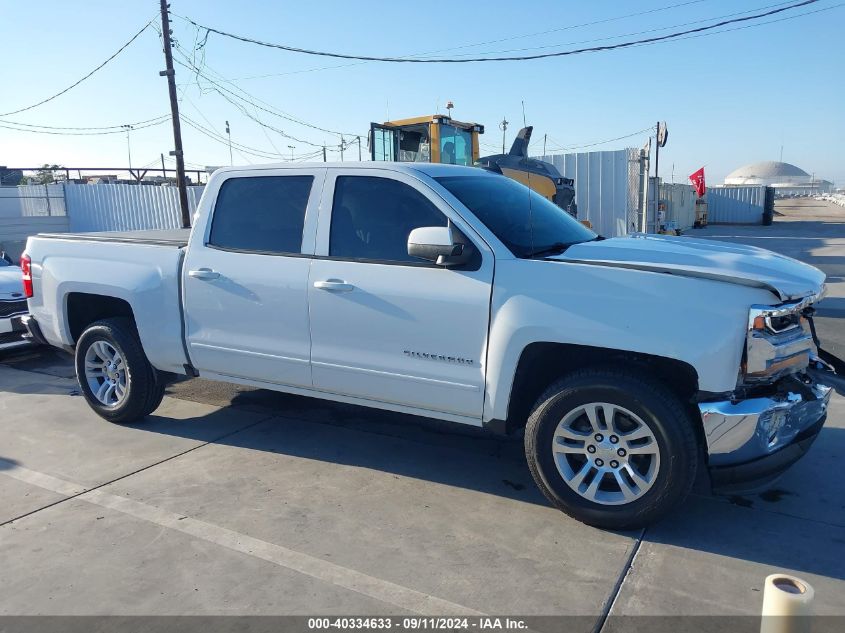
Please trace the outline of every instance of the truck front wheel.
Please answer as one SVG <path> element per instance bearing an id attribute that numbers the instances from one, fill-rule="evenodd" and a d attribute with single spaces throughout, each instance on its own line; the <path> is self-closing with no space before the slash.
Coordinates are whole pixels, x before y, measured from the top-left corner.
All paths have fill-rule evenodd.
<path id="1" fill-rule="evenodd" d="M 75 355 L 76 374 L 82 393 L 92 409 L 106 420 L 117 423 L 129 423 L 137 421 L 152 413 L 162 401 L 165 385 L 158 372 L 151 366 L 144 353 L 134 325 L 130 319 L 121 317 L 101 320 L 91 324 L 80 337 L 77 343 Z"/>
<path id="2" fill-rule="evenodd" d="M 642 527 L 658 519 L 687 495 L 694 483 L 699 457 L 692 421 L 678 397 L 658 381 L 632 371 L 596 368 L 577 371 L 557 381 L 540 397 L 531 414 L 525 430 L 525 450 L 530 470 L 541 491 L 560 510 L 585 523 L 606 529 L 629 529 Z"/>

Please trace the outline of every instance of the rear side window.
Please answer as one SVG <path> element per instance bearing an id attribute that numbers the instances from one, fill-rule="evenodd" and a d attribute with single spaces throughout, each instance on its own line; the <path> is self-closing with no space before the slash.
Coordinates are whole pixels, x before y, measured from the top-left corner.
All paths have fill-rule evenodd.
<path id="1" fill-rule="evenodd" d="M 221 186 L 213 214 L 209 245 L 227 249 L 273 253 L 300 253 L 305 213 L 313 181 L 313 176 L 293 175 L 289 176 L 269 176 L 234 178 L 228 180 Z"/>
<path id="2" fill-rule="evenodd" d="M 447 226 L 447 220 L 437 207 L 418 191 L 406 184 L 392 179 L 366 176 L 341 176 L 336 179 L 331 223 L 329 256 L 345 258 L 421 264 L 423 260 L 407 255 L 407 236 L 415 228 L 426 226 Z"/>

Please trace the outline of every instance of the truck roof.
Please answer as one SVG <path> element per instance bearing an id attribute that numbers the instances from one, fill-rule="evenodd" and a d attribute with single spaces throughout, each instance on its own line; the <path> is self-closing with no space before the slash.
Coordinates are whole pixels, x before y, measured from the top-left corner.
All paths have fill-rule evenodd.
<path id="1" fill-rule="evenodd" d="M 226 167 L 215 170 L 214 174 L 230 173 L 235 174 L 239 172 L 267 169 L 291 169 L 302 170 L 327 168 L 337 168 L 359 170 L 365 171 L 374 169 L 394 171 L 404 173 L 422 173 L 432 177 L 466 174 L 464 175 L 478 175 L 485 172 L 479 168 L 455 165 L 431 163 L 392 162 L 381 161 L 327 162 L 279 163 L 252 165 L 233 167 Z"/>

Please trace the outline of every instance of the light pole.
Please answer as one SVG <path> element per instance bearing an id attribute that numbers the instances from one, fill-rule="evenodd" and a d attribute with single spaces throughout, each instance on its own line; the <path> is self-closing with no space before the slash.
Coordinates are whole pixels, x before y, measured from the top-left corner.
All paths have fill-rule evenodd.
<path id="1" fill-rule="evenodd" d="M 290 159 L 292 163 L 294 159 L 294 152 L 295 146 L 291 145 L 286 146 L 291 150 L 291 157 Z"/>
<path id="2" fill-rule="evenodd" d="M 231 140 L 230 125 L 227 119 L 225 122 L 225 130 L 228 137 L 229 150 L 230 158 L 230 166 L 234 165 L 233 164 L 232 153 L 232 144 Z"/>
<path id="3" fill-rule="evenodd" d="M 126 124 L 121 126 L 126 132 L 128 159 L 129 168 L 130 176 L 134 177 L 134 174 L 132 172 L 131 153 L 130 136 L 130 132 L 133 128 L 133 126 L 129 124 Z"/>

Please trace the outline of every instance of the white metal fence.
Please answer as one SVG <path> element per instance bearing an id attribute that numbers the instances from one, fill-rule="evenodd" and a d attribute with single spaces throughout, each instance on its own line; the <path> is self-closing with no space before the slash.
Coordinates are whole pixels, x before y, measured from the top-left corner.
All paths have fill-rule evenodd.
<path id="1" fill-rule="evenodd" d="M 632 148 L 619 150 L 551 155 L 540 157 L 544 161 L 552 163 L 564 177 L 574 179 L 579 220 L 589 220 L 598 233 L 607 237 L 622 236 L 638 230 L 638 218 L 641 202 L 641 187 L 639 151 Z"/>
<path id="2" fill-rule="evenodd" d="M 182 223 L 177 188 L 172 186 L 113 184 L 61 184 L 0 187 L 0 247 L 17 260 L 25 245 L 27 237 L 41 232 L 82 232 L 178 228 Z M 189 186 L 188 198 L 191 214 L 195 211 L 204 186 Z"/>
<path id="3" fill-rule="evenodd" d="M 176 228 L 181 227 L 181 217 L 177 187 L 119 184 L 73 185 L 65 185 L 65 199 L 70 220 L 70 230 L 74 232 L 159 229 Z M 188 191 L 188 200 L 191 213 L 195 210 L 205 186 L 189 186 Z"/>
<path id="4" fill-rule="evenodd" d="M 762 224 L 766 201 L 766 187 L 761 185 L 708 187 L 706 194 L 708 209 L 708 222 L 716 224 Z"/>
<path id="5" fill-rule="evenodd" d="M 42 185 L 8 186 L 0 187 L 0 217 L 7 218 L 34 217 L 42 216 L 49 217 L 58 217 L 67 215 L 62 184 L 46 184 Z"/>

